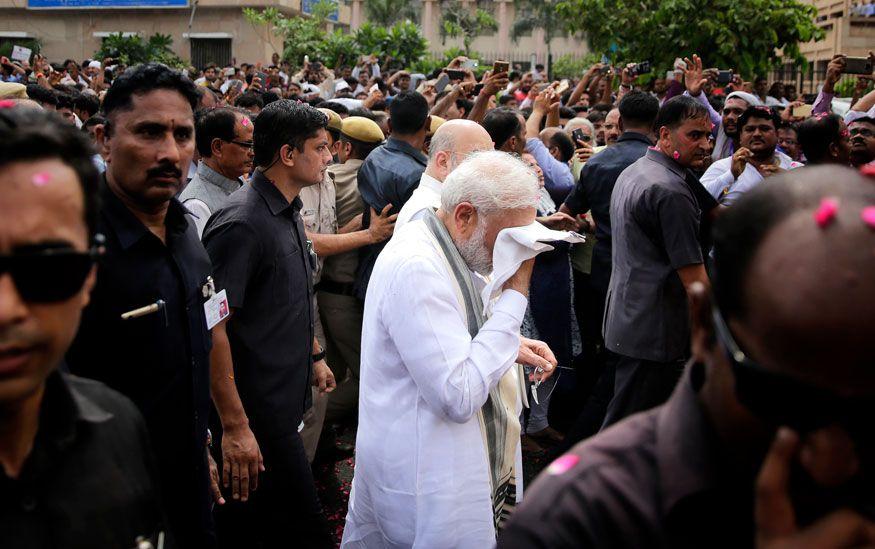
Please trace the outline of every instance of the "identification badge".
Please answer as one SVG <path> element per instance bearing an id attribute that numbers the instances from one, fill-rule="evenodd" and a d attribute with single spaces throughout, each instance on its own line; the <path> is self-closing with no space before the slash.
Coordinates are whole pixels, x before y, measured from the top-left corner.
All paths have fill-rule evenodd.
<path id="1" fill-rule="evenodd" d="M 204 308 L 206 320 L 207 328 L 209 331 L 216 325 L 230 315 L 229 305 L 226 292 L 224 289 L 210 296 L 204 304 Z"/>

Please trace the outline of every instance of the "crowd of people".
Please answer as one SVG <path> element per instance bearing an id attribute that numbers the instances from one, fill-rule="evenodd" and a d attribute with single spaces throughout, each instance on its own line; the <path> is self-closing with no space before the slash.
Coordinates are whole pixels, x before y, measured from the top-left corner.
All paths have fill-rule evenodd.
<path id="1" fill-rule="evenodd" d="M 808 104 L 791 85 L 710 69 L 694 54 L 653 78 L 641 64 L 595 64 L 576 79 L 551 81 L 541 65 L 526 73 L 499 59 L 479 77 L 464 56 L 427 75 L 384 67 L 375 55 L 332 69 L 308 57 L 298 71 L 286 60 L 179 71 L 154 62 L 128 67 L 111 58 L 54 64 L 37 54 L 31 64 L 0 59 L 0 546 L 13 548 L 404 547 L 863 547 L 875 544 L 872 436 L 866 419 L 874 401 L 875 236 L 875 98 L 870 75 L 861 76 L 848 112 L 832 112 L 836 86 L 845 71 L 846 56 L 833 57 L 818 97 Z M 313 466 L 355 453 L 355 469 L 342 538 L 330 531 L 314 482 Z M 530 487 L 522 472 L 541 457 L 552 460 Z"/>

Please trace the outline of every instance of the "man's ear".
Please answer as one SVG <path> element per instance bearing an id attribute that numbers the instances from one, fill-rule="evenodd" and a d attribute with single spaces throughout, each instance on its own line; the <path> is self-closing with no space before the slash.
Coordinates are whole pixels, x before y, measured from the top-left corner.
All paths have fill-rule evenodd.
<path id="1" fill-rule="evenodd" d="M 712 297 L 710 292 L 702 282 L 694 282 L 688 292 L 691 323 L 691 344 L 693 361 L 705 363 L 707 356 L 713 351 L 715 339 L 712 315 Z"/>
<path id="2" fill-rule="evenodd" d="M 222 151 L 223 141 L 218 138 L 214 138 L 210 144 L 211 152 L 211 156 L 220 156 Z"/>
<path id="3" fill-rule="evenodd" d="M 453 212 L 453 219 L 458 233 L 466 237 L 471 233 L 476 226 L 477 222 L 477 212 L 473 205 L 467 202 L 462 202 L 456 206 Z"/>
<path id="4" fill-rule="evenodd" d="M 292 145 L 286 144 L 281 147 L 279 154 L 279 158 L 280 162 L 287 166 L 292 167 L 295 165 L 296 155 L 295 157 L 296 149 Z"/>
<path id="5" fill-rule="evenodd" d="M 109 131 L 109 121 L 105 124 L 100 124 L 95 126 L 95 136 L 97 144 L 101 151 L 102 155 L 107 162 L 110 160 L 109 149 L 110 132 Z"/>

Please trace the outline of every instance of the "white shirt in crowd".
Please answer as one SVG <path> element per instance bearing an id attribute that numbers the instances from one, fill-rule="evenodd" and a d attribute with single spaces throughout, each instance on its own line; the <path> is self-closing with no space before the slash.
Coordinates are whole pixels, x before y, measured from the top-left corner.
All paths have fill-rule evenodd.
<path id="1" fill-rule="evenodd" d="M 752 164 L 748 163 L 742 173 L 736 181 L 731 171 L 732 156 L 714 162 L 707 170 L 701 179 L 701 183 L 716 200 L 722 205 L 729 206 L 742 195 L 757 186 L 764 178 Z M 787 155 L 775 150 L 775 156 L 779 162 L 780 168 L 785 170 L 794 169 L 803 165 L 794 161 Z"/>
<path id="2" fill-rule="evenodd" d="M 419 218 L 423 210 L 428 209 L 436 209 L 440 207 L 441 201 L 441 187 L 442 183 L 430 175 L 423 172 L 419 186 L 415 189 L 411 196 L 399 212 L 395 225 L 395 232 L 410 221 Z"/>
<path id="3" fill-rule="evenodd" d="M 495 303 L 492 315 L 472 340 L 451 273 L 423 220 L 415 220 L 396 231 L 375 264 L 365 301 L 361 361 L 359 423 L 356 446 L 356 464 L 342 548 L 448 547 L 478 549 L 494 546 L 495 536 L 487 455 L 477 415 L 490 391 L 513 365 L 519 349 L 519 331 L 528 300 L 515 290 L 504 290 Z M 479 291 L 483 286 L 482 280 L 474 276 Z"/>

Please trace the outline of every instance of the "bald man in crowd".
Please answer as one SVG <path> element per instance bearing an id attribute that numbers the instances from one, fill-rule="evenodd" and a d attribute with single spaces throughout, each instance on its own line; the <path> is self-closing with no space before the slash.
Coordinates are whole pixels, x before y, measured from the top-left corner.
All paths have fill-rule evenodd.
<path id="1" fill-rule="evenodd" d="M 435 210 L 440 207 L 441 186 L 445 178 L 471 153 L 486 150 L 493 150 L 493 141 L 485 129 L 474 121 L 458 119 L 444 122 L 432 136 L 427 166 L 416 189 L 400 211 L 395 225 L 396 229 L 416 218 L 421 211 L 428 208 Z"/>

